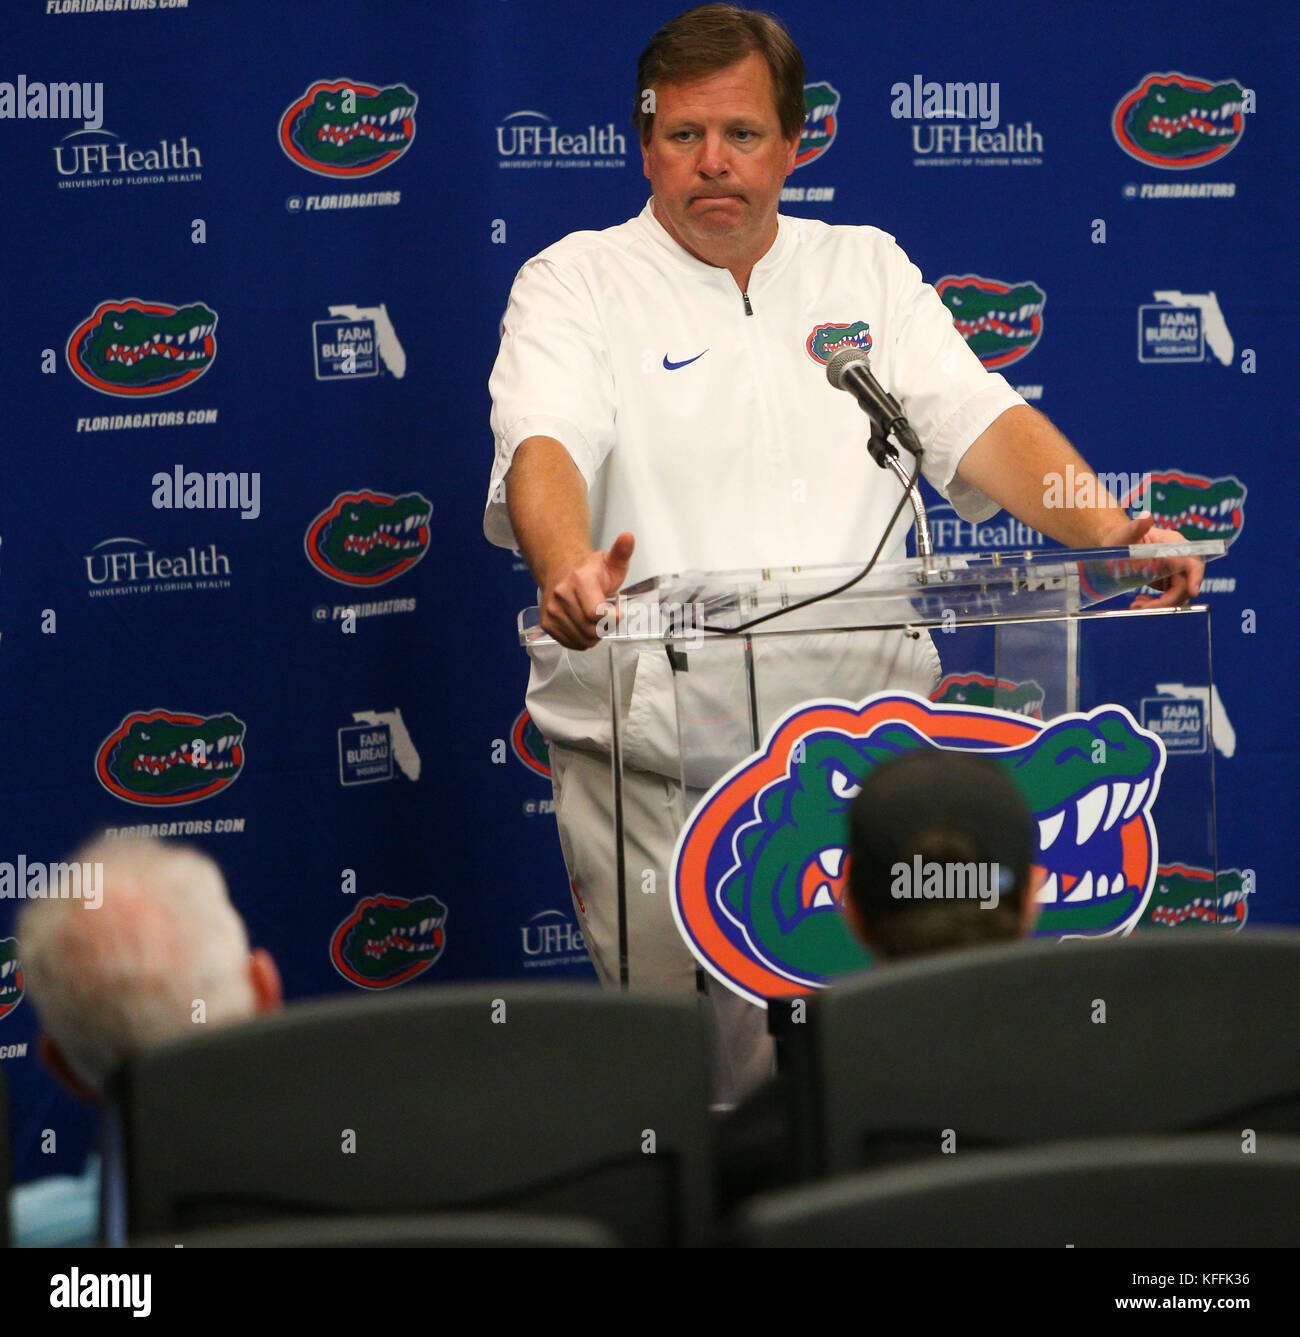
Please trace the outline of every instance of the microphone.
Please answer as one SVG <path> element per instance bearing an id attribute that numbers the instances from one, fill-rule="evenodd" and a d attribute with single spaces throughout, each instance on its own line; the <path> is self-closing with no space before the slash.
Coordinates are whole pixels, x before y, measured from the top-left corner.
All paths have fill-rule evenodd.
<path id="1" fill-rule="evenodd" d="M 907 421 L 899 404 L 879 383 L 870 370 L 867 354 L 859 348 L 847 347 L 840 350 L 829 359 L 826 370 L 827 378 L 833 387 L 852 393 L 883 435 L 887 436 L 899 420 Z"/>

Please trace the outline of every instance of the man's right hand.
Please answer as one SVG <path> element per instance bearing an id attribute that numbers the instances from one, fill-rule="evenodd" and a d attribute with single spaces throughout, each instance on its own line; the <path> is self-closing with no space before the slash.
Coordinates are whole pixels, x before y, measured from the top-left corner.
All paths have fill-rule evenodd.
<path id="1" fill-rule="evenodd" d="M 562 563 L 559 572 L 543 591 L 540 606 L 541 627 L 560 644 L 568 649 L 585 650 L 597 645 L 599 623 L 612 609 L 608 602 L 618 591 L 626 578 L 635 542 L 631 532 L 621 533 L 609 550 L 591 552 L 575 561 Z"/>

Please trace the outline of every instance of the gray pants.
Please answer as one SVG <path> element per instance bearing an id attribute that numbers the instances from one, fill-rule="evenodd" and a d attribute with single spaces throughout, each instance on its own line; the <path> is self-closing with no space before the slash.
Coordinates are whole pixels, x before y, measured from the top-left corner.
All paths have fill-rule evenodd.
<path id="1" fill-rule="evenodd" d="M 765 1012 L 706 975 L 703 992 L 699 992 L 696 963 L 676 927 L 670 904 L 670 866 L 676 837 L 691 805 L 702 795 L 661 774 L 625 769 L 623 791 L 630 988 L 699 996 L 712 1048 L 712 1097 L 715 1103 L 733 1104 L 774 1074 L 774 1054 Z M 583 935 L 602 985 L 620 988 L 616 854 L 610 758 L 552 742 L 549 751 L 559 835 Z"/>

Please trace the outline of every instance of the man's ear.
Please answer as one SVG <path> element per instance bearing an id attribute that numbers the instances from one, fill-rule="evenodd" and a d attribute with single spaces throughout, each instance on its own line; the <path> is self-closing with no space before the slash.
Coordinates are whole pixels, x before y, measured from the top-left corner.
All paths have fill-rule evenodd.
<path id="1" fill-rule="evenodd" d="M 256 948 L 249 955 L 249 977 L 254 996 L 255 1013 L 275 1012 L 283 1007 L 283 992 L 280 974 L 274 960 L 266 949 Z"/>
<path id="2" fill-rule="evenodd" d="M 643 175 L 648 179 L 652 178 L 649 165 L 648 140 L 643 138 L 639 140 L 643 163 Z M 654 133 L 652 128 L 651 133 Z"/>
<path id="3" fill-rule="evenodd" d="M 801 138 L 801 133 L 796 135 L 790 140 L 786 141 L 787 152 L 786 167 L 785 175 L 788 177 L 793 172 Z"/>
<path id="4" fill-rule="evenodd" d="M 1038 918 L 1041 908 L 1037 900 L 1037 895 L 1047 878 L 1047 869 L 1032 864 L 1021 904 L 1021 936 L 1027 936 L 1032 933 Z"/>
<path id="5" fill-rule="evenodd" d="M 42 1031 L 38 1036 L 37 1043 L 38 1054 L 45 1068 L 61 1087 L 76 1099 L 88 1104 L 98 1104 L 101 1098 L 100 1093 L 88 1086 L 77 1076 L 60 1047 L 48 1034 Z"/>

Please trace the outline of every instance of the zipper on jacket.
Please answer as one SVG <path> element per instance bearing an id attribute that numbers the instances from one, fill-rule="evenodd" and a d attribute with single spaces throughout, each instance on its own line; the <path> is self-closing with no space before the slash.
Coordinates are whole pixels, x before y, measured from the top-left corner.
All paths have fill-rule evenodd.
<path id="1" fill-rule="evenodd" d="M 754 314 L 747 292 L 742 292 L 742 297 L 746 315 L 751 316 Z"/>

